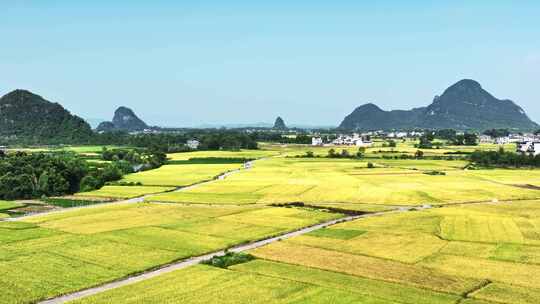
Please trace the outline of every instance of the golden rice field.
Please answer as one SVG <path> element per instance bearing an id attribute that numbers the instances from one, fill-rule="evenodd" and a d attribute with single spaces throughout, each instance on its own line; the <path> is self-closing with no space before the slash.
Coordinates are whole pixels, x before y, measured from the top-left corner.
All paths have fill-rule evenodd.
<path id="1" fill-rule="evenodd" d="M 229 151 L 198 151 L 194 152 L 172 153 L 167 155 L 167 158 L 174 161 L 181 160 L 188 160 L 194 158 L 238 158 L 255 159 L 274 156 L 279 155 L 280 151 L 277 149 L 269 150 L 271 149 L 262 149 L 258 150 L 251 150 Z"/>
<path id="2" fill-rule="evenodd" d="M 344 223 L 255 249 L 250 252 L 258 259 L 223 269 L 199 265 L 80 300 L 74 303 L 156 303 L 160 302 L 183 303 L 347 303 L 416 303 L 531 304 L 540 302 L 540 245 L 540 200 L 506 203 L 451 206 L 412 212 L 394 213 Z"/>
<path id="3" fill-rule="evenodd" d="M 515 150 L 515 144 L 509 144 L 501 146 L 493 144 L 481 144 L 477 146 L 459 146 L 445 145 L 439 149 L 418 149 L 413 146 L 419 142 L 416 140 L 407 140 L 404 142 L 400 140 L 396 140 L 397 147 L 383 147 L 384 141 L 379 140 L 375 140 L 372 147 L 368 147 L 365 151 L 365 156 L 369 158 L 380 158 L 384 155 L 393 156 L 398 156 L 404 154 L 413 155 L 419 150 L 423 152 L 425 156 L 444 156 L 450 153 L 461 152 L 472 152 L 476 150 L 495 151 L 502 147 L 506 150 L 511 151 Z M 355 146 L 322 146 L 324 147 L 290 144 L 286 145 L 266 144 L 261 144 L 262 149 L 280 151 L 281 155 L 288 156 L 304 155 L 306 152 L 311 151 L 317 156 L 326 156 L 329 150 L 334 149 L 337 153 L 345 149 L 351 154 L 355 154 L 359 148 Z"/>
<path id="4" fill-rule="evenodd" d="M 174 190 L 176 188 L 174 187 L 144 186 L 105 186 L 100 189 L 88 192 L 81 192 L 74 195 L 77 197 L 82 197 L 80 198 L 88 197 L 109 198 L 120 199 L 124 199 L 138 197 L 145 195 L 157 193 Z"/>
<path id="5" fill-rule="evenodd" d="M 431 160 L 381 160 L 375 162 L 376 168 L 368 169 L 365 161 L 320 158 L 308 159 L 278 157 L 255 162 L 253 168 L 239 172 L 225 179 L 199 187 L 179 192 L 160 194 L 148 198 L 149 201 L 155 201 L 187 203 L 234 204 L 267 204 L 301 202 L 313 205 L 322 204 L 358 204 L 360 210 L 362 204 L 391 205 L 420 205 L 424 204 L 437 205 L 455 203 L 500 200 L 527 199 L 540 198 L 538 190 L 515 186 L 509 178 L 507 183 L 504 171 L 502 178 L 496 179 L 498 172 L 506 170 L 474 171 L 461 170 L 465 164 L 461 161 Z M 432 170 L 444 171 L 447 175 L 428 175 L 423 173 Z M 527 172 L 535 178 L 540 179 L 540 170 Z M 515 179 L 523 173 L 515 170 Z"/>
<path id="6" fill-rule="evenodd" d="M 309 234 L 254 250 L 253 254 L 263 259 L 337 272 L 418 287 L 440 292 L 461 295 L 470 293 L 469 298 L 497 303 L 538 303 L 540 299 L 540 283 L 536 279 L 540 274 L 540 201 L 521 201 L 521 202 L 459 206 L 382 216 L 341 224 L 325 229 L 331 232 Z M 358 231 L 357 236 L 350 231 Z"/>
<path id="7" fill-rule="evenodd" d="M 270 236 L 338 217 L 331 213 L 290 208 L 190 206 L 175 204 L 159 204 L 140 203 L 136 204 L 115 204 L 91 207 L 31 217 L 15 222 L 0 222 L 0 284 L 3 288 L 0 303 L 33 303 L 39 300 L 101 284 L 177 260 L 229 247 L 237 244 Z"/>
<path id="8" fill-rule="evenodd" d="M 176 164 L 126 176 L 123 182 L 140 182 L 144 186 L 106 186 L 96 191 L 76 194 L 81 197 L 128 198 L 150 195 L 145 203 L 122 203 L 102 205 L 28 217 L 12 222 L 0 222 L 0 284 L 3 288 L 0 303 L 30 303 L 113 281 L 171 262 L 294 230 L 343 216 L 309 208 L 280 208 L 267 205 L 300 202 L 308 206 L 369 212 L 389 211 L 380 215 L 343 223 L 277 242 L 249 251 L 256 259 L 226 268 L 198 265 L 78 300 L 71 303 L 250 303 L 491 304 L 540 304 L 540 215 L 540 171 L 499 169 L 487 170 L 462 170 L 468 163 L 460 160 L 408 160 L 380 158 L 381 142 L 377 142 L 365 160 L 290 157 L 311 151 L 324 156 L 330 148 L 293 145 L 279 146 L 263 145 L 263 150 L 228 152 L 222 151 L 178 153 L 168 155 L 171 160 L 181 161 L 196 158 L 265 158 L 224 178 L 176 192 L 170 190 L 212 179 L 219 174 L 240 168 L 243 164 Z M 433 156 L 458 151 L 471 152 L 469 147 L 448 147 L 429 151 Z M 416 152 L 412 142 L 399 142 L 395 150 Z M 435 208 L 401 212 L 400 206 L 431 205 Z M 2 210 L 11 206 L 11 202 L 0 202 L 0 217 Z M 496 145 L 482 145 L 481 149 L 497 149 Z M 431 171 L 441 171 L 446 175 L 427 175 Z"/>
<path id="9" fill-rule="evenodd" d="M 159 168 L 127 175 L 120 181 L 125 182 L 140 183 L 146 186 L 173 186 L 177 187 L 182 186 L 187 186 L 204 181 L 211 180 L 223 173 L 234 170 L 239 169 L 242 164 L 185 164 L 181 165 L 164 165 Z"/>

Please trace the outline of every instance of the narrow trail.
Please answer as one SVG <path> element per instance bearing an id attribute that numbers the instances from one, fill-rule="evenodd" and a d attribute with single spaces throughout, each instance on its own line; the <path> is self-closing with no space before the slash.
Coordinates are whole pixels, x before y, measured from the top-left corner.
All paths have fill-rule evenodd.
<path id="1" fill-rule="evenodd" d="M 64 303 L 97 294 L 107 291 L 149 279 L 184 268 L 195 265 L 212 258 L 222 256 L 226 254 L 225 250 L 221 250 L 199 256 L 193 257 L 170 264 L 157 269 L 133 276 L 92 288 L 87 289 L 39 302 L 39 304 L 57 304 Z M 405 210 L 401 211 L 394 210 L 390 211 L 343 217 L 310 226 L 269 238 L 229 248 L 228 251 L 237 253 L 257 248 L 279 241 L 301 235 L 340 223 L 356 220 L 362 218 L 366 218 L 385 215 L 385 214 L 406 212 Z"/>

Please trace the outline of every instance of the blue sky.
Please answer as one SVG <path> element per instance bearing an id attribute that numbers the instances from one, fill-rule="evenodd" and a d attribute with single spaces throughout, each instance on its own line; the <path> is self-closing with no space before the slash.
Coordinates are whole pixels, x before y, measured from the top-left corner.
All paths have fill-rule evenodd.
<path id="1" fill-rule="evenodd" d="M 165 126 L 193 126 L 203 124 L 270 122 L 279 114 L 289 123 L 316 125 L 337 125 L 344 116 L 363 103 L 373 102 L 385 109 L 405 109 L 429 104 L 436 95 L 461 78 L 472 78 L 497 97 L 512 99 L 522 106 L 535 121 L 540 120 L 540 1 L 376 1 L 280 1 L 170 1 L 69 1 L 65 0 L 31 1 L 14 1 L 0 2 L 0 95 L 21 87 L 62 104 L 81 117 L 110 119 L 115 108 L 121 105 L 131 107 L 148 123 Z"/>

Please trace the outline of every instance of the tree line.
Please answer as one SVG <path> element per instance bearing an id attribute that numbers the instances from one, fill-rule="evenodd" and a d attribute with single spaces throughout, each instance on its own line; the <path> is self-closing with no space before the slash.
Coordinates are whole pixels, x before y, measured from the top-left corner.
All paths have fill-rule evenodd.
<path id="1" fill-rule="evenodd" d="M 516 168 L 525 167 L 540 167 L 540 155 L 535 156 L 527 154 L 520 154 L 512 152 L 506 151 L 502 148 L 497 151 L 482 151 L 478 150 L 474 152 L 470 155 L 470 160 L 475 164 L 479 166 L 488 167 L 512 167 Z"/>
<path id="2" fill-rule="evenodd" d="M 104 151 L 102 157 L 106 158 L 111 157 L 112 161 L 108 163 L 98 164 L 91 164 L 72 152 L 61 152 L 49 153 L 43 152 L 37 153 L 15 152 L 17 153 L 0 154 L 0 198 L 5 200 L 38 198 L 71 194 L 81 191 L 89 191 L 100 188 L 107 183 L 120 180 L 125 174 L 132 173 L 137 169 L 151 169 L 161 166 L 166 160 L 165 154 L 160 151 L 141 151 L 134 153 L 115 151 Z"/>
<path id="3" fill-rule="evenodd" d="M 439 139 L 444 140 L 450 145 L 461 146 L 474 146 L 478 145 L 478 135 L 473 133 L 469 133 L 459 134 L 456 130 L 450 129 L 441 129 L 443 130 L 431 131 L 427 131 L 424 135 L 419 138 L 419 143 L 415 146 L 418 148 L 425 149 L 440 148 L 444 145 L 440 142 L 434 142 L 435 139 Z"/>

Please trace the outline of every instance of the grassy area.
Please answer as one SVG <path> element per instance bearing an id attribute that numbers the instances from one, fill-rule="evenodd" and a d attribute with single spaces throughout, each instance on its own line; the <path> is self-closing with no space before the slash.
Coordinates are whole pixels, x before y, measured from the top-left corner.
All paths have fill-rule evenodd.
<path id="1" fill-rule="evenodd" d="M 140 203 L 99 206 L 33 217 L 17 222 L 0 222 L 0 283 L 4 288 L 1 303 L 28 303 L 103 283 L 180 259 L 209 252 L 241 243 L 273 235 L 337 217 L 336 214 L 298 209 L 274 208 L 189 206 Z"/>
<path id="2" fill-rule="evenodd" d="M 434 205 L 461 202 L 540 198 L 540 191 L 497 182 L 485 178 L 480 172 L 459 170 L 466 164 L 460 161 L 430 160 L 382 160 L 375 162 L 376 168 L 369 169 L 366 162 L 357 160 L 316 158 L 312 159 L 282 158 L 274 158 L 257 161 L 251 169 L 242 171 L 223 180 L 185 191 L 154 196 L 148 200 L 185 203 L 244 204 L 267 204 L 301 202 L 312 205 L 347 204 L 349 208 L 354 204 L 403 205 L 413 205 L 430 204 Z M 447 175 L 431 176 L 423 173 L 432 170 L 444 171 Z M 504 169 L 492 170 L 493 174 Z"/>
<path id="3" fill-rule="evenodd" d="M 9 201 L 4 201 L 0 200 L 0 220 L 3 219 L 11 217 L 11 215 L 7 214 L 6 211 L 23 206 L 23 204 L 17 202 Z"/>
<path id="4" fill-rule="evenodd" d="M 75 196 L 84 198 L 85 197 L 95 197 L 110 198 L 123 199 L 137 197 L 149 194 L 158 193 L 173 190 L 174 187 L 145 186 L 105 186 L 100 189 L 94 191 L 77 193 Z"/>

